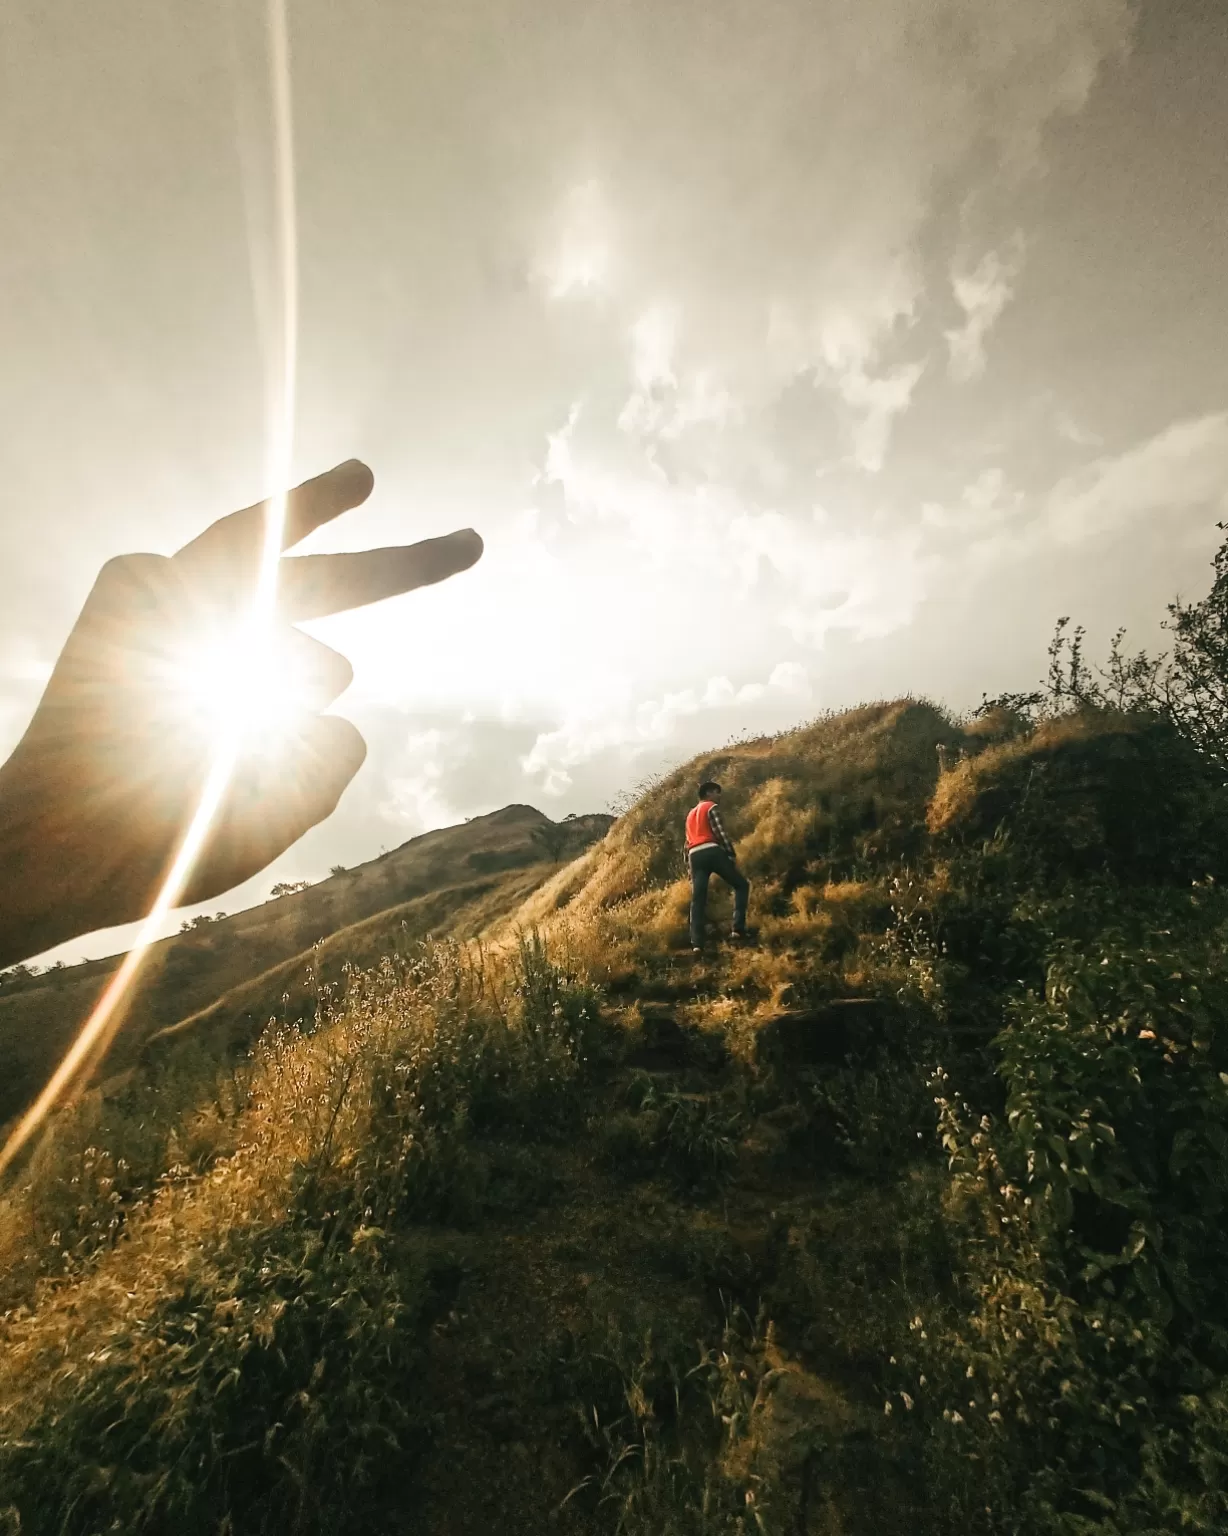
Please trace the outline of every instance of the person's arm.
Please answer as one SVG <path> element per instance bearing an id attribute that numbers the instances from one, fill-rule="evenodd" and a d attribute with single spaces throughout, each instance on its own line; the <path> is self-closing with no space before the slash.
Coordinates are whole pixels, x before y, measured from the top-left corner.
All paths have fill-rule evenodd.
<path id="1" fill-rule="evenodd" d="M 220 639 L 235 649 L 258 584 L 267 510 L 263 503 L 223 518 L 170 558 L 145 553 L 118 557 L 105 564 L 61 653 L 30 726 L 0 772 L 0 968 L 87 933 L 144 918 L 156 900 L 199 807 L 220 749 L 217 728 L 185 688 L 185 666 Z M 299 706 L 274 733 L 242 740 L 191 869 L 172 896 L 171 906 L 209 900 L 257 873 L 331 811 L 366 756 L 365 742 L 350 722 L 323 712 L 351 682 L 349 662 L 291 625 L 434 583 L 472 565 L 482 553 L 482 540 L 470 529 L 402 548 L 282 559 L 270 644 L 288 666 Z M 374 481 L 367 466 L 352 460 L 291 491 L 285 501 L 283 548 L 368 498 Z"/>
<path id="2" fill-rule="evenodd" d="M 709 824 L 716 835 L 720 845 L 730 858 L 736 861 L 736 852 L 732 843 L 725 831 L 722 824 L 717 807 L 713 805 L 709 814 Z"/>

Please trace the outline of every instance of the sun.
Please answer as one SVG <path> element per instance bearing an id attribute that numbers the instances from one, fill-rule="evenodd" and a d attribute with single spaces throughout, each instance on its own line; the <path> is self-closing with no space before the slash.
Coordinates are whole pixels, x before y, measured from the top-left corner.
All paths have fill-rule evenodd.
<path id="1" fill-rule="evenodd" d="M 167 681 L 175 713 L 211 747 L 230 740 L 241 749 L 275 745 L 285 740 L 317 703 L 304 656 L 305 638 L 293 632 L 261 633 L 242 628 L 225 633 L 200 633 L 181 643 L 169 659 Z"/>

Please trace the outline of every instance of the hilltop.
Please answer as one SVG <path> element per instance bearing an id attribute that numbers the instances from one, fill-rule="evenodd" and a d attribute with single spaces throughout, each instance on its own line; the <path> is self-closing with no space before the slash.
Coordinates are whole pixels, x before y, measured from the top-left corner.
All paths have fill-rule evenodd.
<path id="1" fill-rule="evenodd" d="M 246 1045 L 275 1014 L 300 1013 L 314 995 L 315 977 L 338 980 L 343 963 L 366 965 L 424 935 L 473 937 L 496 917 L 512 909 L 562 861 L 570 860 L 606 831 L 613 818 L 602 814 L 577 815 L 557 824 L 531 806 L 515 805 L 416 837 L 376 858 L 233 915 L 204 920 L 152 946 L 103 1070 L 111 1074 L 130 1068 L 150 1038 L 162 1033 L 217 1031 L 227 1045 Z M 118 956 L 6 980 L 0 990 L 0 1123 L 14 1114 L 41 1088 L 123 957 Z"/>
<path id="2" fill-rule="evenodd" d="M 1227 1520 L 1228 1033 L 1224 952 L 1228 815 L 1219 774 L 1155 715 L 1082 708 L 1044 719 L 1002 707 L 969 722 L 906 698 L 707 754 L 655 784 L 593 845 L 485 918 L 481 944 L 411 943 L 300 1005 L 248 1049 L 249 1032 L 204 1012 L 60 1119 L 0 1211 L 8 1315 L 0 1364 L 0 1487 L 28 1532 L 469 1532 L 700 1536 L 983 1532 L 1107 1536 L 1147 1530 L 1220 1531 Z M 723 813 L 752 881 L 757 944 L 690 956 L 677 828 L 700 773 L 724 783 Z"/>

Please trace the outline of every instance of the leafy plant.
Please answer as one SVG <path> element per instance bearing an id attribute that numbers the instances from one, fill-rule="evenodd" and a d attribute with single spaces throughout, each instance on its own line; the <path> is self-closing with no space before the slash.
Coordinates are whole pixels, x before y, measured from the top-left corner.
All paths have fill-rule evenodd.
<path id="1" fill-rule="evenodd" d="M 1002 1506 L 1024 1510 L 1027 1531 L 1219 1530 L 1227 1514 L 1228 1422 L 1223 1411 L 1228 1319 L 1221 1278 L 1228 1260 L 1228 1042 L 1220 1025 L 1228 1000 L 1216 929 L 1204 910 L 1175 945 L 1172 931 L 1087 953 L 1059 943 L 1043 998 L 1021 1001 L 997 1044 L 1007 1099 L 1003 1116 L 975 1118 L 941 1078 L 937 1082 L 942 1134 L 952 1168 L 952 1213 L 959 1223 L 973 1300 L 969 1322 L 940 1336 L 930 1375 L 956 1359 L 976 1386 L 944 1406 L 944 1431 L 998 1471 Z"/>

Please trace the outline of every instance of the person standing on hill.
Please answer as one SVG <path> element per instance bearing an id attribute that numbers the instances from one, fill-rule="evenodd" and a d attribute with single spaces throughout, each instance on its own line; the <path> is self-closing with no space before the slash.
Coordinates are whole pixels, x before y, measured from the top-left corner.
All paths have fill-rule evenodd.
<path id="1" fill-rule="evenodd" d="M 693 953 L 702 952 L 708 886 L 711 875 L 715 873 L 734 890 L 732 937 L 738 941 L 746 937 L 746 921 L 750 883 L 737 867 L 735 850 L 721 823 L 718 810 L 722 787 L 714 781 L 708 780 L 699 785 L 699 801 L 686 817 L 686 859 L 691 878 L 690 937 Z"/>

